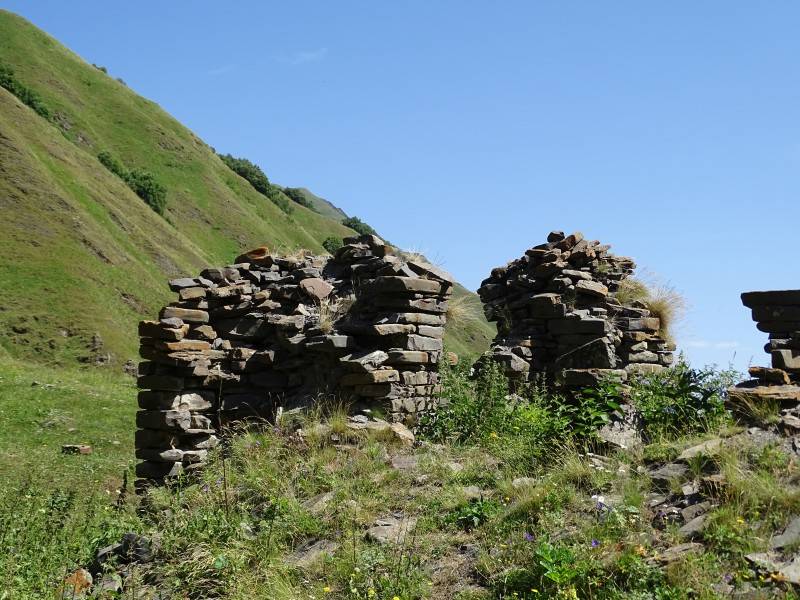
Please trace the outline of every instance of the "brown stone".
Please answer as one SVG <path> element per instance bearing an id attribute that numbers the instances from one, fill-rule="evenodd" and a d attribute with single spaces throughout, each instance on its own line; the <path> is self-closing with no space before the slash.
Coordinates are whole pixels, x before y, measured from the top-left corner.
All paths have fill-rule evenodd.
<path id="1" fill-rule="evenodd" d="M 758 306 L 800 306 L 800 290 L 781 290 L 777 291 L 759 291 L 742 293 L 741 298 L 742 302 L 746 307 L 751 308 Z"/>
<path id="2" fill-rule="evenodd" d="M 160 318 L 171 318 L 175 317 L 190 323 L 207 323 L 209 319 L 209 315 L 208 312 L 202 310 L 173 307 L 165 307 L 160 314 Z"/>
<path id="3" fill-rule="evenodd" d="M 780 385 L 789 385 L 790 381 L 788 373 L 780 369 L 754 366 L 748 369 L 749 374 L 754 378 L 759 379 L 761 382 Z"/>
<path id="4" fill-rule="evenodd" d="M 381 369 L 363 373 L 352 373 L 344 375 L 340 381 L 340 385 L 349 386 L 365 385 L 375 383 L 380 383 L 397 382 L 400 378 L 399 372 L 392 369 Z"/>
<path id="5" fill-rule="evenodd" d="M 299 283 L 300 289 L 307 295 L 315 299 L 320 300 L 327 298 L 333 290 L 333 286 L 327 282 L 320 278 L 309 278 L 303 280 Z"/>

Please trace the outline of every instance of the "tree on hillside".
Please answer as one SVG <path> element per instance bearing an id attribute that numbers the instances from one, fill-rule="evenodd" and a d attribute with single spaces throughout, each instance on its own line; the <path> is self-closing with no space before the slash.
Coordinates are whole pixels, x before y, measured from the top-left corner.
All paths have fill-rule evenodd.
<path id="1" fill-rule="evenodd" d="M 279 187 L 272 184 L 268 179 L 266 175 L 260 167 L 247 159 L 234 157 L 230 154 L 219 155 L 219 157 L 229 168 L 249 182 L 256 190 L 269 199 L 287 214 L 292 212 L 292 208 L 285 194 Z"/>
<path id="2" fill-rule="evenodd" d="M 301 205 L 315 212 L 319 212 L 313 204 L 303 193 L 300 188 L 293 188 L 287 187 L 283 189 L 283 193 L 296 203 Z"/>
<path id="3" fill-rule="evenodd" d="M 343 220 L 342 223 L 345 226 L 350 228 L 363 235 L 377 235 L 377 232 L 370 226 L 366 223 L 361 220 L 357 217 L 350 217 Z"/>

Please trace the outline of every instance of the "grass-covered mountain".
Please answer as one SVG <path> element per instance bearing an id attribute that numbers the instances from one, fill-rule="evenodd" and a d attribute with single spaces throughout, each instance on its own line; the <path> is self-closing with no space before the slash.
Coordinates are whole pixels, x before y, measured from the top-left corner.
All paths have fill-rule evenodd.
<path id="1" fill-rule="evenodd" d="M 118 363 L 136 355 L 136 321 L 151 315 L 172 296 L 165 284 L 165 278 L 194 273 L 205 266 L 227 264 L 244 249 L 264 244 L 278 250 L 304 248 L 321 252 L 324 239 L 354 234 L 340 223 L 344 213 L 306 190 L 314 210 L 290 201 L 291 213 L 267 198 L 222 161 L 212 148 L 150 100 L 140 96 L 101 69 L 90 64 L 19 16 L 0 10 L 0 66 L 12 73 L 16 94 L 0 88 L 0 352 L 16 357 L 68 364 L 97 352 L 111 352 Z M 104 151 L 128 170 L 145 170 L 166 190 L 166 208 L 161 217 L 97 158 Z M 457 352 L 481 351 L 491 336 L 489 325 L 482 320 L 450 331 L 448 343 Z M 96 332 L 104 342 L 101 351 L 92 340 Z"/>

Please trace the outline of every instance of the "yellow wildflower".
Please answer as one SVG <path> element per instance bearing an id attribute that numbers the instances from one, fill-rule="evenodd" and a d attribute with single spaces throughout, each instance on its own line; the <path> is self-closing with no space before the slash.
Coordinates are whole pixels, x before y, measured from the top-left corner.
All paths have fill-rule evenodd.
<path id="1" fill-rule="evenodd" d="M 331 592 L 331 588 L 330 586 L 327 586 L 323 587 L 323 593 L 325 593 L 326 594 Z"/>

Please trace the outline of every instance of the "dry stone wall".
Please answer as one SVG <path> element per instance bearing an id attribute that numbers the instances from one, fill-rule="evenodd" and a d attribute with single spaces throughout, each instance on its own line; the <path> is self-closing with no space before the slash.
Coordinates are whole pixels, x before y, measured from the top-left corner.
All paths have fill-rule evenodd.
<path id="1" fill-rule="evenodd" d="M 507 374 L 515 380 L 528 381 L 542 378 L 560 388 L 575 388 L 595 384 L 601 377 L 611 375 L 625 381 L 631 372 L 653 372 L 672 364 L 674 345 L 659 336 L 660 322 L 640 301 L 623 304 L 616 298 L 622 282 L 634 272 L 635 264 L 632 259 L 610 254 L 610 246 L 587 240 L 579 233 L 550 232 L 546 242 L 527 250 L 525 255 L 503 267 L 494 269 L 478 290 L 487 318 L 497 324 L 498 331 L 489 356 L 502 364 Z"/>
<path id="2" fill-rule="evenodd" d="M 770 335 L 764 350 L 771 356 L 771 367 L 754 366 L 748 369 L 752 379 L 729 389 L 729 399 L 735 411 L 747 413 L 767 402 L 776 405 L 780 411 L 778 426 L 786 435 L 792 436 L 800 434 L 800 290 L 784 290 L 780 291 L 760 291 L 743 293 L 741 297 L 744 305 L 750 309 L 759 330 Z"/>
<path id="3" fill-rule="evenodd" d="M 221 426 L 252 417 L 272 419 L 279 407 L 284 410 L 308 406 L 323 396 L 340 399 L 387 416 L 392 421 L 413 422 L 420 413 L 433 407 L 438 389 L 438 365 L 442 357 L 447 305 L 454 281 L 448 274 L 422 260 L 399 257 L 381 238 L 370 235 L 347 239 L 334 256 L 273 256 L 263 247 L 238 257 L 235 264 L 222 268 L 208 268 L 197 277 L 174 279 L 169 285 L 179 298 L 161 311 L 159 320 L 140 322 L 141 356 L 136 441 L 137 477 L 162 480 L 203 464 L 209 450 L 217 444 Z"/>

